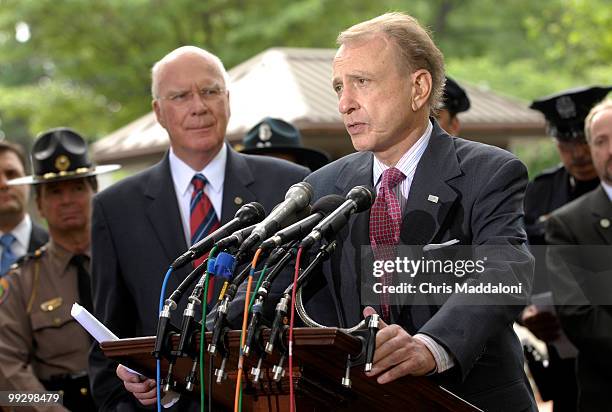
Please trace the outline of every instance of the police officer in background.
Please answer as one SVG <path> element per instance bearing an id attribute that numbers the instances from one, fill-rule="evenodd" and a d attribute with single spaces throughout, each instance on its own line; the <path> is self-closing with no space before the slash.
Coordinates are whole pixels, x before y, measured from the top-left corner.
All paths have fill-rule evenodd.
<path id="1" fill-rule="evenodd" d="M 464 89 L 450 77 L 446 76 L 446 79 L 443 96 L 443 106 L 439 108 L 436 117 L 439 124 L 447 133 L 453 136 L 458 136 L 460 131 L 460 122 L 457 115 L 470 109 L 470 101 Z"/>
<path id="2" fill-rule="evenodd" d="M 308 167 L 312 172 L 329 163 L 330 159 L 329 155 L 321 150 L 305 147 L 303 146 L 300 131 L 293 125 L 281 119 L 266 117 L 256 125 L 249 130 L 243 139 L 240 152 L 246 154 L 265 155 L 284 159 L 303 166 Z"/>
<path id="3" fill-rule="evenodd" d="M 530 107 L 543 113 L 547 124 L 547 133 L 555 139 L 561 161 L 560 165 L 542 172 L 528 185 L 524 201 L 526 229 L 530 245 L 545 245 L 544 238 L 547 218 L 551 212 L 597 187 L 599 180 L 591 159 L 590 150 L 584 136 L 584 120 L 591 108 L 608 94 L 612 87 L 589 87 L 572 89 L 534 101 Z M 522 312 L 521 321 L 534 335 L 548 344 L 549 365 L 545 374 L 539 376 L 534 370 L 541 369 L 531 360 L 530 365 L 543 400 L 553 400 L 555 411 L 576 411 L 577 395 L 574 358 L 561 359 L 555 347 L 549 344 L 560 336 L 561 330 L 556 314 L 546 311 L 538 311 L 534 305 L 530 305 Z M 532 247 L 532 252 L 536 258 L 536 265 L 533 294 L 545 292 L 550 290 L 545 261 L 544 248 Z"/>
<path id="4" fill-rule="evenodd" d="M 89 270 L 91 200 L 98 187 L 95 175 L 118 169 L 116 165 L 94 167 L 88 157 L 86 143 L 80 135 L 67 128 L 51 129 L 37 138 L 32 150 L 33 175 L 11 180 L 9 184 L 35 184 L 36 203 L 42 217 L 47 220 L 51 240 L 46 245 L 20 259 L 5 278 L 7 286 L 0 302 L 0 389 L 16 391 L 63 391 L 63 406 L 54 406 L 51 410 L 96 411 L 89 393 L 89 384 L 86 372 L 91 338 L 70 315 L 72 304 L 78 302 L 90 311 L 92 303 Z M 47 406 L 41 404 L 29 410 L 49 410 Z"/>

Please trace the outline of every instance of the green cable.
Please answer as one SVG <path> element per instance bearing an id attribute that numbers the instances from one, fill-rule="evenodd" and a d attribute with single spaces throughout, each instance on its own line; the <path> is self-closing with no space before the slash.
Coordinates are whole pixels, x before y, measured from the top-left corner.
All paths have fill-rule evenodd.
<path id="1" fill-rule="evenodd" d="M 249 311 L 251 311 L 253 305 L 255 300 L 256 295 L 256 291 L 258 291 L 263 280 L 267 269 L 267 265 L 265 265 L 258 280 L 257 284 L 255 288 L 255 293 L 251 296 L 251 300 L 249 306 Z"/>
<path id="2" fill-rule="evenodd" d="M 206 276 L 202 300 L 203 301 L 202 310 L 201 335 L 200 336 L 200 354 L 199 352 L 200 360 L 200 386 L 201 412 L 205 412 L 205 382 L 204 375 L 205 377 L 204 351 L 206 327 L 207 298 L 210 274 L 207 266 Z M 214 246 L 210 252 L 206 262 L 208 267 L 208 260 L 214 257 L 218 246 Z"/>

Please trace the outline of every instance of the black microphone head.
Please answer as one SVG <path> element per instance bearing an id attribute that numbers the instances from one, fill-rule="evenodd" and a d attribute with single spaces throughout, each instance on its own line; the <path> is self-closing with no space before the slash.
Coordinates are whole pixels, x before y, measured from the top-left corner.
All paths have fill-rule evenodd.
<path id="1" fill-rule="evenodd" d="M 264 219 L 266 214 L 264 207 L 260 203 L 256 202 L 251 202 L 246 204 L 239 208 L 234 217 L 238 219 L 245 225 L 249 225 L 260 222 Z"/>
<path id="2" fill-rule="evenodd" d="M 285 197 L 286 200 L 291 198 L 295 200 L 297 208 L 303 208 L 307 206 L 310 202 L 313 196 L 313 188 L 309 183 L 305 182 L 300 182 L 291 186 L 288 190 Z"/>
<path id="3" fill-rule="evenodd" d="M 376 196 L 375 192 L 371 188 L 364 186 L 356 186 L 350 190 L 345 199 L 350 199 L 354 201 L 357 207 L 355 211 L 357 213 L 364 211 L 370 208 L 373 204 L 375 200 Z"/>
<path id="4" fill-rule="evenodd" d="M 340 207 L 345 200 L 342 196 L 334 194 L 330 194 L 323 197 L 318 200 L 313 204 L 312 209 L 312 214 L 321 213 L 324 217 L 328 215 L 335 210 Z"/>

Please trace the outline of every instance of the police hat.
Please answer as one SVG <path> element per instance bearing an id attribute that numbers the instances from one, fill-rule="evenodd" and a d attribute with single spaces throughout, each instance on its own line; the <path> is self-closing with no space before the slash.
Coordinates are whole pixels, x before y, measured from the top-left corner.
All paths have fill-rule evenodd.
<path id="1" fill-rule="evenodd" d="M 442 109 L 445 109 L 454 114 L 466 111 L 470 108 L 470 101 L 464 89 L 457 83 L 447 75 L 443 95 L 443 102 Z"/>
<path id="2" fill-rule="evenodd" d="M 87 144 L 79 134 L 69 128 L 55 128 L 42 133 L 36 140 L 32 149 L 31 156 L 33 171 L 33 175 L 10 180 L 9 185 L 50 183 L 54 181 L 67 180 L 87 177 L 109 172 L 119 169 L 121 165 L 110 165 L 94 166 L 89 158 Z"/>
<path id="3" fill-rule="evenodd" d="M 242 142 L 243 148 L 240 152 L 248 154 L 265 154 L 284 153 L 292 155 L 296 157 L 298 163 L 307 167 L 313 171 L 318 169 L 328 163 L 330 159 L 326 153 L 318 150 L 303 147 L 299 130 L 289 123 L 279 119 L 267 117 L 260 122 L 248 131 Z"/>
<path id="4" fill-rule="evenodd" d="M 543 113 L 547 122 L 547 130 L 548 134 L 560 140 L 565 141 L 579 139 L 584 139 L 584 123 L 585 119 L 592 107 L 600 101 L 612 90 L 612 86 L 600 87 L 602 86 L 596 86 L 592 87 L 585 87 L 575 88 L 536 100 L 529 107 Z"/>

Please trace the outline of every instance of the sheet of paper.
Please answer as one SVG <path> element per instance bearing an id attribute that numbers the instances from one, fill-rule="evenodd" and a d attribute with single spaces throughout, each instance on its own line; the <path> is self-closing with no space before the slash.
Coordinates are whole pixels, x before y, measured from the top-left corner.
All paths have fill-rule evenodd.
<path id="1" fill-rule="evenodd" d="M 118 337 L 82 306 L 75 302 L 71 309 L 71 315 L 94 339 L 99 343 L 107 341 L 114 341 L 119 339 Z M 127 370 L 138 375 L 143 378 L 147 378 L 145 376 L 138 372 L 126 367 Z"/>

